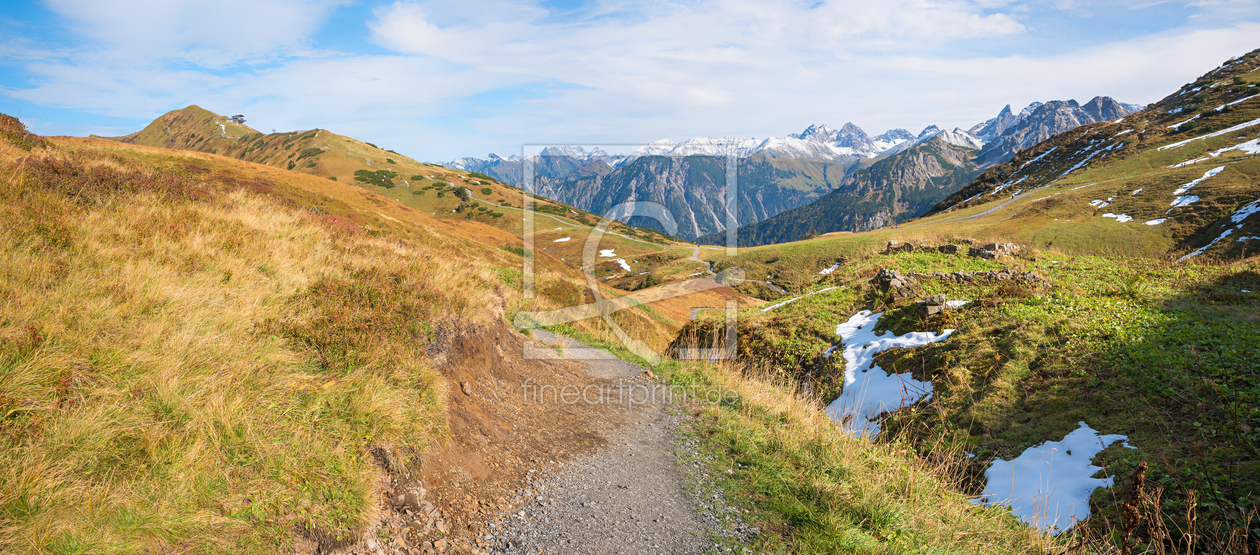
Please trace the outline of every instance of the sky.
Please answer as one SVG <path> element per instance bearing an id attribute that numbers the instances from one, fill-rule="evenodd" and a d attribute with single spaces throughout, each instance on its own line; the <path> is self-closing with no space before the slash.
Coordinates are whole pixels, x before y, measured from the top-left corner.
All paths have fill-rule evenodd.
<path id="1" fill-rule="evenodd" d="M 264 132 L 324 128 L 434 163 L 493 152 L 505 156 L 537 144 L 642 143 L 705 136 L 782 137 L 818 123 L 838 127 L 850 121 L 873 135 L 893 128 L 968 127 L 996 115 L 1007 103 L 1017 110 L 1034 101 L 1075 99 L 1082 103 L 1100 94 L 1140 105 L 1156 101 L 1231 58 L 1260 47 L 1260 0 L 1106 1 L 1074 0 L 740 0 L 649 2 L 633 0 L 413 1 L 299 0 L 6 0 L 0 8 L 0 113 L 17 116 L 38 134 L 118 136 L 134 132 L 165 112 L 194 104 L 223 115 L 244 114 L 250 126 Z"/>

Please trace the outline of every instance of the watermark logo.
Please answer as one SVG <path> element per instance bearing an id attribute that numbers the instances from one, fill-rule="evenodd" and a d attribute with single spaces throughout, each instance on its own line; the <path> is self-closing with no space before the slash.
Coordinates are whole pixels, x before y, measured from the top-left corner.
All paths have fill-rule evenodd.
<path id="1" fill-rule="evenodd" d="M 701 401 L 711 404 L 731 404 L 739 400 L 739 394 L 734 390 L 696 383 L 662 386 L 657 384 L 638 382 L 617 384 L 612 386 L 593 384 L 582 386 L 571 384 L 560 385 L 540 383 L 531 378 L 523 382 L 521 388 L 524 404 L 549 405 L 563 404 L 568 405 L 586 404 L 591 405 L 621 405 L 631 408 L 637 405 L 667 405 L 690 400 Z"/>
<path id="2" fill-rule="evenodd" d="M 517 314 L 513 324 L 520 328 L 542 328 L 599 317 L 624 347 L 654 366 L 660 363 L 660 356 L 645 343 L 627 334 L 611 316 L 618 311 L 719 288 L 743 281 L 743 269 L 733 268 L 716 273 L 702 271 L 703 275 L 619 295 L 606 295 L 595 275 L 599 248 L 613 221 L 623 222 L 653 220 L 670 236 L 677 236 L 680 217 L 662 203 L 632 199 L 599 207 L 601 220 L 585 237 L 579 265 L 593 302 L 547 311 L 525 311 Z M 638 145 L 570 145 L 565 147 L 526 145 L 523 152 L 523 277 L 524 299 L 535 298 L 539 277 L 535 271 L 537 224 L 542 218 L 553 219 L 574 227 L 584 226 L 551 214 L 538 214 L 535 202 L 540 178 L 556 179 L 549 168 L 581 166 L 589 161 L 574 156 L 572 152 L 585 153 L 584 146 L 625 150 Z M 738 155 L 733 152 L 727 155 L 710 157 L 723 162 L 725 181 L 723 190 L 726 236 L 725 252 L 728 257 L 737 254 L 738 202 Z M 674 355 L 681 359 L 726 360 L 736 357 L 736 340 L 737 300 L 727 298 L 724 308 L 726 328 L 723 344 L 720 348 L 679 349 Z M 662 154 L 632 155 L 618 164 L 619 171 L 641 162 L 648 173 L 647 164 L 660 158 Z M 526 343 L 525 358 L 553 358 L 555 352 Z M 601 358 L 594 350 L 575 350 L 565 356 L 571 359 Z M 683 163 L 680 156 L 666 156 L 672 164 Z M 692 259 L 699 261 L 700 247 L 696 245 Z M 644 147 L 633 152 L 653 152 Z M 689 221 L 694 223 L 694 214 L 689 214 Z"/>

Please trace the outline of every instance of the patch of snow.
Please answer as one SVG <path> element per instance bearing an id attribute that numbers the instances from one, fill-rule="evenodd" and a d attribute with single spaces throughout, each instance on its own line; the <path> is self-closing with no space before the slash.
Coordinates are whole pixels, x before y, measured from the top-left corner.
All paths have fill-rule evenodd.
<path id="1" fill-rule="evenodd" d="M 836 289 L 838 287 L 829 287 L 817 291 L 811 292 L 801 296 L 792 298 L 775 304 L 760 310 L 760 312 L 766 312 L 794 302 L 802 298 L 813 295 Z"/>
<path id="2" fill-rule="evenodd" d="M 1244 206 L 1231 215 L 1231 221 L 1236 224 L 1241 224 L 1243 220 L 1244 220 L 1253 214 L 1260 212 L 1260 200 L 1256 200 L 1247 205 Z"/>
<path id="3" fill-rule="evenodd" d="M 1220 166 L 1207 171 L 1203 176 L 1180 187 L 1172 193 L 1175 195 L 1182 195 L 1187 192 L 1193 187 L 1206 180 L 1220 173 L 1226 166 Z"/>
<path id="4" fill-rule="evenodd" d="M 1197 119 L 1201 116 L 1197 114 L 1191 118 L 1181 122 L 1166 126 L 1170 129 L 1174 129 L 1178 128 L 1183 125 Z"/>
<path id="5" fill-rule="evenodd" d="M 1260 118 L 1242 123 L 1226 129 L 1201 136 L 1158 147 L 1157 150 L 1161 151 L 1179 147 L 1196 140 L 1206 139 L 1230 133 L 1249 127 L 1260 124 Z"/>
<path id="6" fill-rule="evenodd" d="M 1113 137 L 1117 137 L 1121 135 L 1123 135 L 1132 131 L 1132 129 L 1126 129 L 1114 135 Z M 1116 123 L 1120 122 L 1119 121 L 1118 119 Z"/>
<path id="7" fill-rule="evenodd" d="M 553 243 L 566 242 L 571 240 L 571 237 L 565 237 L 563 238 L 557 239 L 553 241 Z"/>
<path id="8" fill-rule="evenodd" d="M 1135 196 L 1145 189 L 1142 187 L 1132 192 L 1131 195 Z"/>
<path id="9" fill-rule="evenodd" d="M 1226 104 L 1221 107 L 1228 106 L 1232 106 L 1239 103 L 1255 98 L 1260 95 L 1252 95 Z M 1217 111 L 1218 111 L 1222 108 L 1218 108 Z"/>
<path id="10" fill-rule="evenodd" d="M 631 268 L 625 260 L 621 258 L 614 259 L 626 272 L 631 271 Z"/>
<path id="11" fill-rule="evenodd" d="M 1178 263 L 1203 253 L 1209 248 L 1213 246 L 1218 242 L 1224 239 L 1232 233 L 1235 229 L 1227 229 L 1218 237 L 1208 244 L 1178 259 Z"/>
<path id="12" fill-rule="evenodd" d="M 1151 220 L 1145 222 L 1145 225 L 1151 226 L 1158 225 L 1163 223 L 1168 219 L 1164 218 L 1160 218 L 1160 219 Z"/>
<path id="13" fill-rule="evenodd" d="M 1020 166 L 1020 170 L 1029 165 L 1040 160 L 1051 153 L 1057 150 L 1057 145 L 1049 150 L 1042 154 L 1032 159 Z"/>
<path id="14" fill-rule="evenodd" d="M 1248 154 L 1255 154 L 1260 153 L 1260 138 L 1251 140 L 1229 147 L 1223 148 L 1208 154 L 1212 157 L 1219 157 L 1222 153 L 1235 150 L 1239 150 Z"/>
<path id="15" fill-rule="evenodd" d="M 1108 202 L 1101 199 L 1095 199 L 1088 204 L 1094 207 L 1100 209 L 1109 205 Z"/>
<path id="16" fill-rule="evenodd" d="M 1182 196 L 1176 197 L 1170 206 L 1174 208 L 1187 206 L 1192 203 L 1200 200 L 1200 197 L 1192 195 L 1186 195 Z"/>
<path id="17" fill-rule="evenodd" d="M 908 348 L 922 346 L 948 338 L 955 330 L 947 329 L 938 334 L 927 332 L 912 332 L 898 337 L 887 330 L 877 336 L 873 331 L 883 313 L 873 313 L 864 309 L 837 326 L 836 332 L 844 346 L 842 355 L 846 364 L 842 395 L 827 406 L 826 411 L 827 416 L 858 437 L 874 438 L 881 430 L 878 420 L 882 415 L 930 398 L 933 390 L 931 382 L 922 382 L 914 379 L 910 372 L 889 375 L 873 361 L 877 353 L 892 348 Z"/>
<path id="18" fill-rule="evenodd" d="M 598 257 L 616 257 L 615 249 L 608 249 L 604 250 L 600 250 Z"/>
<path id="19" fill-rule="evenodd" d="M 832 266 L 828 268 L 824 269 L 819 272 L 819 275 L 828 275 L 832 273 L 837 270 L 840 266 L 839 261 Z"/>
<path id="20" fill-rule="evenodd" d="M 1102 215 L 1102 217 L 1107 218 L 1113 218 L 1122 223 L 1127 222 L 1132 220 L 1132 217 L 1125 214 L 1119 214 L 1119 215 L 1112 213 L 1107 213 Z"/>
<path id="21" fill-rule="evenodd" d="M 968 304 L 968 301 L 960 300 L 951 300 L 946 302 L 946 306 L 950 308 L 958 308 L 964 305 Z"/>
<path id="22" fill-rule="evenodd" d="M 1062 441 L 1050 441 L 1028 448 L 1018 457 L 1010 461 L 995 459 L 985 474 L 987 481 L 979 501 L 987 505 L 1007 505 L 1018 519 L 1055 535 L 1090 516 L 1089 499 L 1095 488 L 1113 486 L 1113 477 L 1092 478 L 1102 468 L 1091 464 L 1091 459 L 1108 446 L 1127 439 L 1124 435 L 1101 435 L 1081 421 L 1078 428 L 1065 436 Z"/>

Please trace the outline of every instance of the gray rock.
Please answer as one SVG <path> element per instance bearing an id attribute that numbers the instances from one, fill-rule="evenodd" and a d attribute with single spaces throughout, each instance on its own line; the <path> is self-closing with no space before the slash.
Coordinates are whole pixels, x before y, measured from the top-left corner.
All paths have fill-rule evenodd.
<path id="1" fill-rule="evenodd" d="M 953 255 L 958 253 L 959 249 L 958 245 L 948 244 L 946 245 L 942 245 L 937 247 L 937 249 L 940 253 Z"/>
<path id="2" fill-rule="evenodd" d="M 919 315 L 924 318 L 927 318 L 944 311 L 945 307 L 937 305 L 931 305 L 920 302 L 918 308 Z"/>
<path id="3" fill-rule="evenodd" d="M 945 305 L 948 300 L 946 296 L 942 294 L 938 294 L 927 297 L 923 300 L 924 304 L 931 306 L 940 306 Z"/>

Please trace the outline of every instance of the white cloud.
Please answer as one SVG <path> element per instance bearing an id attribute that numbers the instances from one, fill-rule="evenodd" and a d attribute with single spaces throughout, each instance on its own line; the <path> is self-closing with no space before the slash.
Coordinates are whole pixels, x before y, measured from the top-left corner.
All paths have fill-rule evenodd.
<path id="1" fill-rule="evenodd" d="M 890 127 L 967 126 L 992 116 L 1007 102 L 1018 108 L 1031 101 L 1111 95 L 1125 102 L 1152 102 L 1224 60 L 1253 48 L 1260 26 L 1248 22 L 1211 30 L 1183 28 L 1144 37 L 1086 46 L 1063 43 L 1058 52 L 996 55 L 1036 31 L 1043 13 L 1007 0 L 872 1 L 802 2 L 787 0 L 720 0 L 710 3 L 607 0 L 562 13 L 512 2 L 397 2 L 375 8 L 369 21 L 330 21 L 336 0 L 227 1 L 210 4 L 131 3 L 49 0 L 86 39 L 75 48 L 42 51 L 14 41 L 0 51 L 19 54 L 32 87 L 0 89 L 0 94 L 38 104 L 148 120 L 167 110 L 195 103 L 214 110 L 245 114 L 259 129 L 305 129 L 318 126 L 376 142 L 422 159 L 439 160 L 494 151 L 508 155 L 527 142 L 627 142 L 706 135 L 781 136 L 817 122 L 838 125 L 851 120 L 875 134 Z M 370 40 L 393 53 L 343 54 L 316 51 L 311 37 L 324 25 L 357 25 L 365 22 Z M 1067 11 L 1092 9 L 1087 1 L 1059 7 Z"/>
<path id="2" fill-rule="evenodd" d="M 223 0 L 201 1 L 145 0 L 44 0 L 48 7 L 71 21 L 77 32 L 96 41 L 109 56 L 135 60 L 178 59 L 204 67 L 219 67 L 244 61 L 261 59 L 279 52 L 299 50 L 307 46 L 308 38 L 344 0 Z"/>

